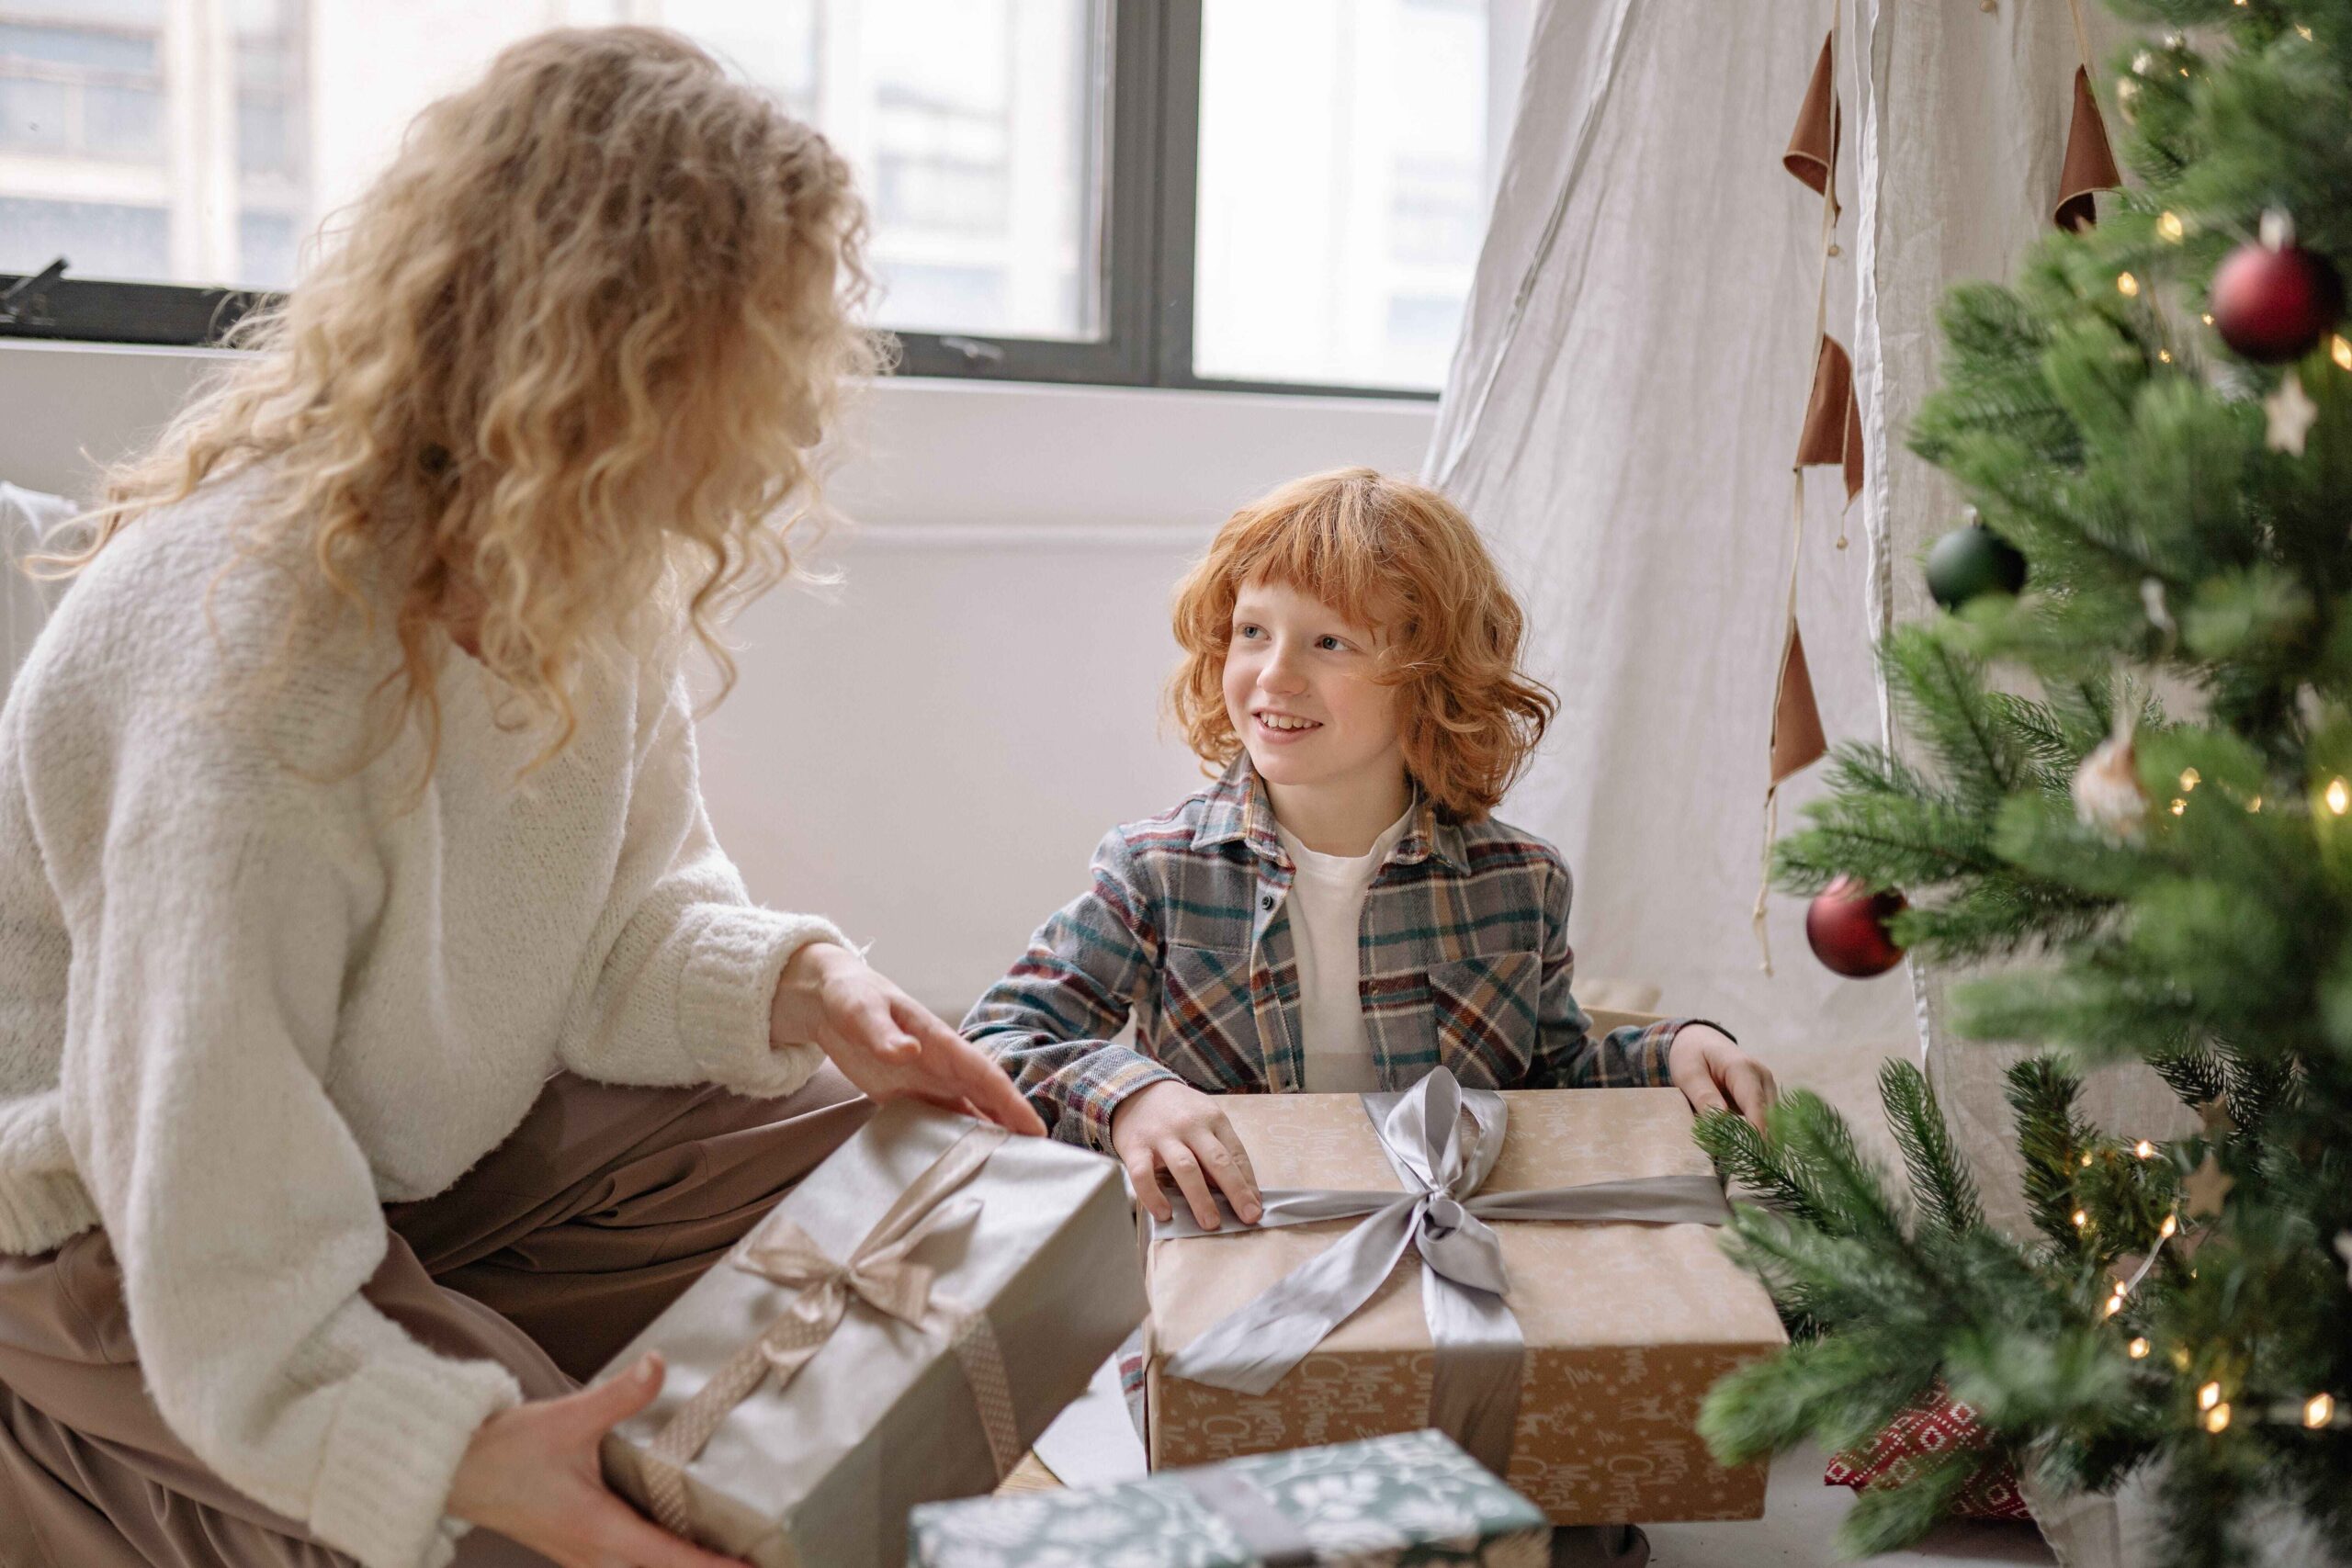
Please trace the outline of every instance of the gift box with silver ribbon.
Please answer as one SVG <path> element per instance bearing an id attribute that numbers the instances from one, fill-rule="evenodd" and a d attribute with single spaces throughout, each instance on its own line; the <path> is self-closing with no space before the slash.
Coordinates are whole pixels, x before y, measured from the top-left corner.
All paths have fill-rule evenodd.
<path id="1" fill-rule="evenodd" d="M 1156 1469 L 1435 1426 L 1564 1525 L 1753 1517 L 1763 1512 L 1764 1471 L 1716 1466 L 1696 1429 L 1700 1400 L 1719 1376 L 1785 1343 L 1779 1318 L 1763 1289 L 1720 1253 L 1716 1229 L 1729 1211 L 1713 1172 L 1690 1138 L 1691 1112 L 1677 1089 L 1465 1090 L 1442 1067 L 1401 1094 L 1232 1097 L 1224 1103 L 1264 1188 L 1264 1219 L 1204 1232 L 1184 1213 L 1156 1229 L 1149 1249 L 1147 1395 L 1149 1454 Z"/>

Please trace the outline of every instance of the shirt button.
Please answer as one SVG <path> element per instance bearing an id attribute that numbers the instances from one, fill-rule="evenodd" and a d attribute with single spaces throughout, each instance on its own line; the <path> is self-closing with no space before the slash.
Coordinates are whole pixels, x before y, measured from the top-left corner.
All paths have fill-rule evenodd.
<path id="1" fill-rule="evenodd" d="M 1275 908 L 1275 898 L 1272 894 L 1261 896 L 1261 910 L 1270 912 Z"/>

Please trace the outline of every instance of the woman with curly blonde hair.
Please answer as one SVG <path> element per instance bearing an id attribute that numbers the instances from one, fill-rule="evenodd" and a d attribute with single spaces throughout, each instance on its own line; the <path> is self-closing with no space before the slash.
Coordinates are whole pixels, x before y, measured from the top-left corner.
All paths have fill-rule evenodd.
<path id="1" fill-rule="evenodd" d="M 1211 1095 L 1227 1092 L 1401 1090 L 1441 1064 L 1464 1083 L 1487 1089 L 1673 1084 L 1702 1109 L 1729 1104 L 1758 1116 L 1774 1093 L 1770 1075 L 1712 1024 L 1679 1018 L 1595 1037 L 1572 992 L 1568 872 L 1555 848 L 1490 815 L 1549 726 L 1555 696 L 1518 670 L 1523 618 L 1468 518 L 1436 491 L 1364 468 L 1295 479 L 1233 513 L 1176 592 L 1174 629 L 1184 656 L 1169 693 L 1178 723 L 1216 782 L 1166 814 L 1111 830 L 1094 854 L 1091 887 L 1041 927 L 1023 957 L 965 1019 L 964 1032 L 1002 1060 L 1058 1136 L 1115 1154 L 1155 1218 L 1173 1213 L 1163 1177 L 1204 1228 L 1216 1228 L 1218 1191 L 1245 1223 L 1258 1218 L 1259 1198 L 1246 1154 Z M 1114 1040 L 1133 1016 L 1133 1044 Z"/>
<path id="2" fill-rule="evenodd" d="M 876 360 L 858 324 L 864 213 L 843 163 L 820 138 L 674 35 L 618 28 L 547 33 L 510 49 L 477 85 L 431 106 L 303 284 L 238 330 L 243 355 L 145 457 L 113 475 L 72 590 L 16 681 L 0 723 L 0 1559 L 11 1564 L 442 1563 L 452 1557 L 713 1568 L 720 1561 L 656 1529 L 600 1485 L 598 1438 L 659 1390 L 658 1360 L 585 1392 L 574 1382 L 596 1370 L 855 1126 L 870 1098 L 911 1095 L 1042 1132 L 1001 1070 L 882 977 L 823 919 L 756 907 L 715 840 L 700 798 L 684 660 L 724 604 L 790 569 L 777 514 L 812 490 L 808 455 L 845 379 Z"/>

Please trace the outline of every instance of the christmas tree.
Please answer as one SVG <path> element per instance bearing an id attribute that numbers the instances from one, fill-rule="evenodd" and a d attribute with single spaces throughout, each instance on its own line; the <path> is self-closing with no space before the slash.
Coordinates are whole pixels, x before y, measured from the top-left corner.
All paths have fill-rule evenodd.
<path id="1" fill-rule="evenodd" d="M 1843 1450 L 1945 1390 L 1975 1409 L 1983 1438 L 1860 1498 L 1841 1544 L 1859 1556 L 1914 1540 L 1986 1468 L 2011 1464 L 2053 1492 L 2110 1491 L 2139 1472 L 2161 1503 L 2165 1561 L 2186 1566 L 2252 1562 L 2281 1514 L 2332 1540 L 2352 1538 L 2352 347 L 2340 332 L 2341 278 L 2352 261 L 2352 0 L 2133 0 L 2119 8 L 2149 31 L 2114 85 L 2132 184 L 2093 230 L 2046 240 L 2010 287 L 1962 287 L 1945 304 L 1943 379 L 1907 439 L 1967 492 L 1982 530 L 1939 546 L 1929 582 L 1951 610 L 1894 632 L 1880 652 L 1920 763 L 1853 744 L 1832 753 L 1830 792 L 1775 852 L 1779 885 L 1871 916 L 1915 959 L 1963 966 L 2005 961 L 1953 990 L 1954 1032 L 2038 1048 L 2008 1078 L 2035 1235 L 1996 1231 L 1919 1073 L 1894 1064 L 1882 1087 L 1908 1179 L 1899 1190 L 1818 1098 L 1791 1094 L 1760 1136 L 1735 1119 L 1711 1118 L 1702 1139 L 1748 1190 L 1725 1243 L 1772 1288 L 1792 1326 L 1792 1348 L 1716 1387 L 1703 1426 L 1722 1458 L 1747 1461 L 1809 1438 Z M 2199 1134 L 2162 1144 L 2098 1132 L 2079 1112 L 2079 1073 L 2111 1061 L 2144 1062 L 2202 1116 Z"/>

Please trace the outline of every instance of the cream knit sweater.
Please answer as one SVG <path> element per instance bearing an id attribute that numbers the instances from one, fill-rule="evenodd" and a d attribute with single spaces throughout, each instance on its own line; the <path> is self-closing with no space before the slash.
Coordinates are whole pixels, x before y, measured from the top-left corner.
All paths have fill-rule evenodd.
<path id="1" fill-rule="evenodd" d="M 101 1223 L 120 1262 L 141 1369 L 168 1426 L 226 1480 L 372 1568 L 445 1562 L 460 1528 L 442 1516 L 454 1468 L 478 1423 L 519 1396 L 502 1367 L 431 1353 L 357 1295 L 387 1249 L 381 1203 L 439 1193 L 511 1132 L 559 1066 L 606 1081 L 790 1092 L 814 1069 L 814 1047 L 771 1048 L 768 1010 L 781 967 L 808 941 L 842 939 L 828 921 L 755 908 L 713 836 L 699 796 L 691 713 L 674 660 L 626 660 L 582 683 L 577 738 L 559 759 L 514 783 L 541 745 L 479 664 L 453 649 L 442 670 L 439 765 L 420 798 L 413 733 L 356 775 L 349 771 L 375 689 L 396 658 L 390 634 L 358 627 L 304 639 L 274 678 L 291 574 L 235 555 L 232 533 L 263 481 L 249 474 L 133 523 L 79 580 L 43 633 L 0 711 L 0 1252 L 36 1253 Z"/>

